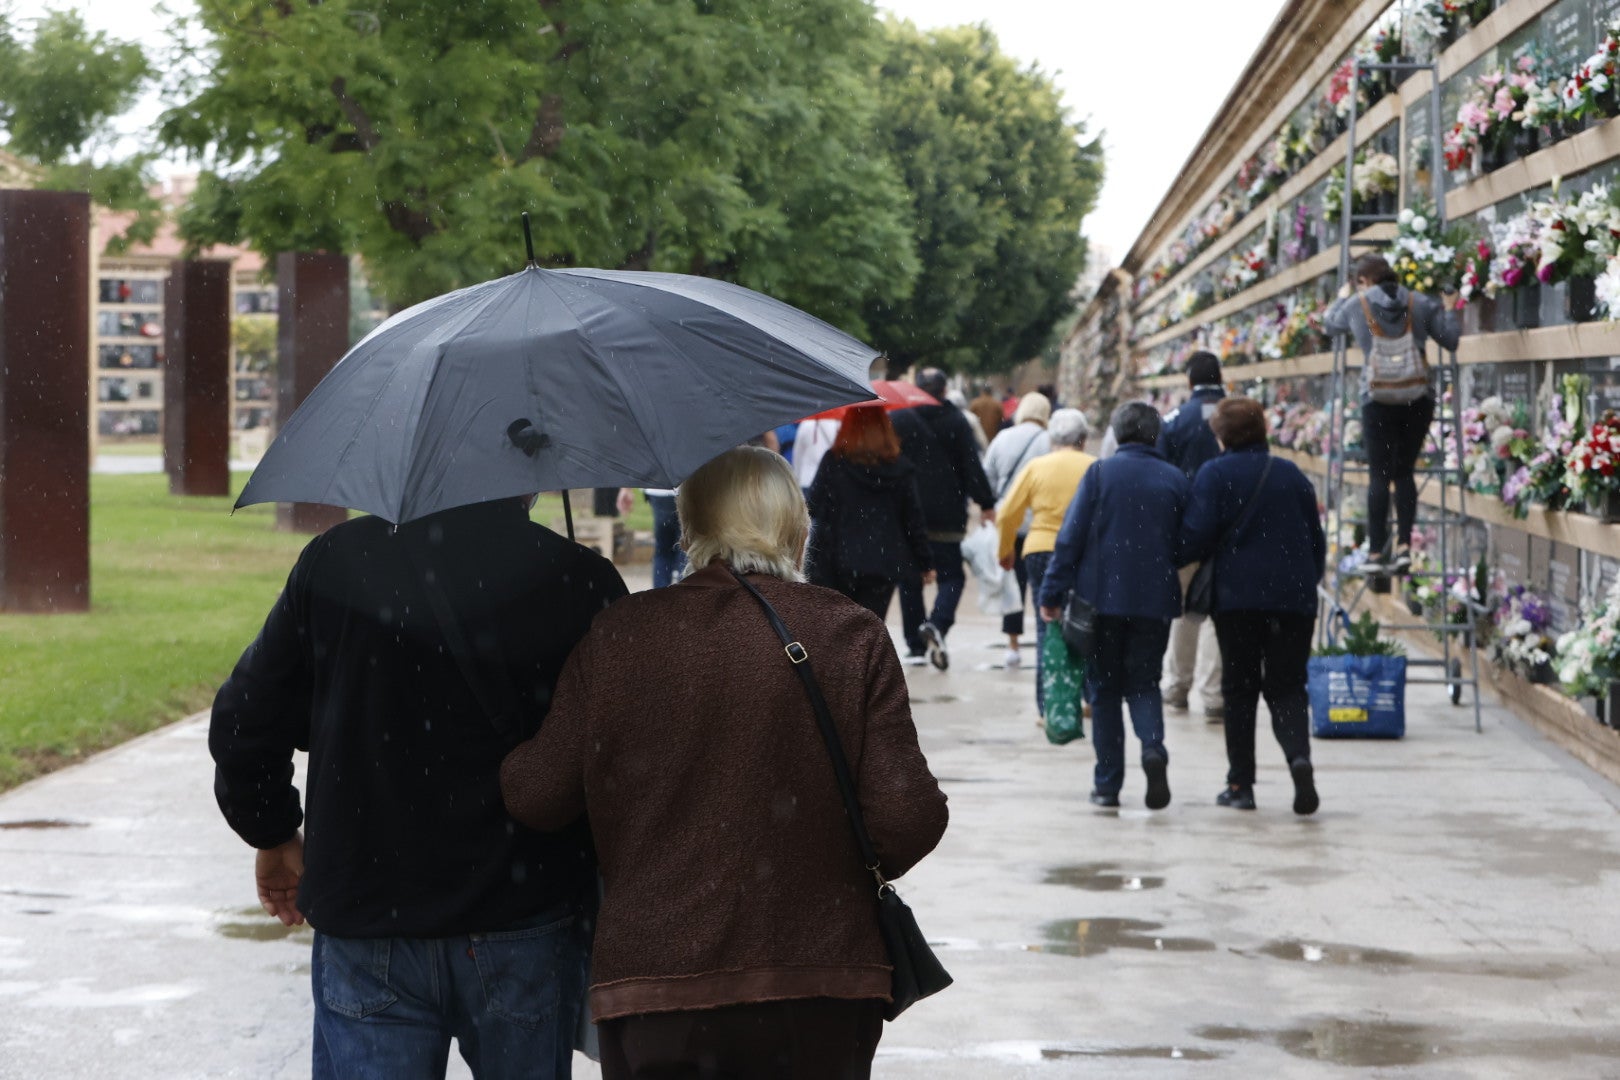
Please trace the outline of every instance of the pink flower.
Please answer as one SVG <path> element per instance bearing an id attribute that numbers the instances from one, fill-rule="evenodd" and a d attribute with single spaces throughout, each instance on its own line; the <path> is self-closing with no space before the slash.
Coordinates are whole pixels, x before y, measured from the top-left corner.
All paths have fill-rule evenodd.
<path id="1" fill-rule="evenodd" d="M 1555 271 L 1555 267 L 1549 263 L 1538 268 L 1537 272 L 1537 276 L 1541 283 L 1546 284 L 1550 284 Z"/>
<path id="2" fill-rule="evenodd" d="M 1504 120 L 1511 116 L 1515 109 L 1515 102 L 1511 90 L 1505 86 L 1497 90 L 1493 103 L 1493 107 L 1499 118 Z"/>

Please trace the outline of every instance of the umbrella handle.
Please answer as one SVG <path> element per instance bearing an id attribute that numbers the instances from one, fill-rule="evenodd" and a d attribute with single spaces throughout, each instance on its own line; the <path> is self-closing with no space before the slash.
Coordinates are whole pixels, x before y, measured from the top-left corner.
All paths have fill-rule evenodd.
<path id="1" fill-rule="evenodd" d="M 562 499 L 568 540 L 575 541 L 575 531 L 569 490 L 565 488 L 562 492 Z"/>
<path id="2" fill-rule="evenodd" d="M 528 261 L 528 265 L 532 266 L 537 265 L 532 237 L 529 212 L 525 211 L 521 214 L 521 218 Z"/>

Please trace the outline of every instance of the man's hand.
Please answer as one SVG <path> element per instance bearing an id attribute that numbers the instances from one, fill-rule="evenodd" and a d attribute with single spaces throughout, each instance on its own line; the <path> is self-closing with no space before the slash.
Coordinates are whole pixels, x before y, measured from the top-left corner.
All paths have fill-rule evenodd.
<path id="1" fill-rule="evenodd" d="M 981 520 L 983 524 L 994 524 L 996 517 L 996 512 L 994 508 L 989 509 L 983 509 L 981 512 Z"/>
<path id="2" fill-rule="evenodd" d="M 1000 559 L 999 564 L 1003 570 L 1011 571 L 1015 569 L 1016 561 L 1015 555 L 1008 555 Z"/>
<path id="3" fill-rule="evenodd" d="M 629 488 L 621 488 L 617 496 L 616 505 L 618 512 L 622 515 L 628 515 L 634 507 L 634 490 Z"/>
<path id="4" fill-rule="evenodd" d="M 1340 299 L 1348 298 L 1354 291 L 1353 286 L 1347 282 L 1338 289 L 1337 297 Z"/>
<path id="5" fill-rule="evenodd" d="M 1040 616 L 1043 622 L 1050 623 L 1059 621 L 1062 614 L 1061 609 L 1054 607 L 1043 606 L 1040 607 Z"/>
<path id="6" fill-rule="evenodd" d="M 305 920 L 296 903 L 297 891 L 304 869 L 302 834 L 295 834 L 293 838 L 274 848 L 258 850 L 256 858 L 255 874 L 259 899 L 265 911 L 286 926 L 302 925 Z"/>

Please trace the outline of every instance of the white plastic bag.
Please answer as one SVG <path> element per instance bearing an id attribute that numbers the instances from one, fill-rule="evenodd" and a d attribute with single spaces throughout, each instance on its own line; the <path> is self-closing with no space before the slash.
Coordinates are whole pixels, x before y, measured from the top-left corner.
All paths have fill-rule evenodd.
<path id="1" fill-rule="evenodd" d="M 999 532 L 993 524 L 983 524 L 960 543 L 963 557 L 972 574 L 978 579 L 979 608 L 985 614 L 1001 616 L 1022 610 L 1022 596 L 1014 573 L 1001 568 L 998 557 L 999 545 Z"/>

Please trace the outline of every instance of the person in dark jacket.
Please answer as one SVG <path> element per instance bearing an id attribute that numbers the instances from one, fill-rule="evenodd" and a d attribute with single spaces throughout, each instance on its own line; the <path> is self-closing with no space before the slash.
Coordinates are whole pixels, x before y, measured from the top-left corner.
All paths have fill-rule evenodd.
<path id="1" fill-rule="evenodd" d="M 514 818 L 535 828 L 567 829 L 587 815 L 600 857 L 604 890 L 593 959 L 590 1005 L 601 1037 L 604 1080 L 662 1077 L 868 1078 L 893 980 L 880 930 L 873 876 L 860 857 L 808 693 L 758 602 L 737 580 L 744 574 L 807 652 L 850 766 L 857 801 L 886 878 L 899 877 L 936 847 L 948 823 L 947 801 L 919 746 L 904 674 L 885 625 L 837 592 L 802 583 L 800 568 L 810 522 L 795 474 L 781 458 L 750 448 L 729 451 L 700 468 L 679 490 L 683 538 L 694 572 L 673 588 L 637 594 L 604 614 L 567 662 L 547 721 L 501 767 L 501 789 Z"/>
<path id="2" fill-rule="evenodd" d="M 1219 361 L 1212 353 L 1203 351 L 1192 354 L 1186 366 L 1192 396 L 1166 416 L 1157 444 L 1160 452 L 1192 482 L 1202 464 L 1218 456 L 1220 449 L 1208 423 L 1225 393 Z M 1195 681 L 1206 720 L 1216 724 L 1225 717 L 1220 685 L 1220 657 L 1212 623 L 1202 614 L 1187 612 L 1172 622 L 1170 642 L 1166 655 L 1163 695 L 1166 708 L 1187 710 Z M 1189 583 L 1194 567 L 1182 571 L 1183 588 Z"/>
<path id="3" fill-rule="evenodd" d="M 1264 408 L 1255 400 L 1239 396 L 1222 401 L 1211 423 L 1226 452 L 1199 470 L 1181 530 L 1182 556 L 1190 560 L 1214 559 L 1214 621 L 1223 656 L 1222 681 L 1227 710 L 1225 733 L 1229 764 L 1228 785 L 1216 799 L 1220 805 L 1254 810 L 1256 712 L 1263 695 L 1295 786 L 1294 810 L 1301 814 L 1314 813 L 1318 804 L 1311 761 L 1308 723 L 1307 668 L 1326 546 L 1315 489 L 1295 465 L 1269 455 Z M 1231 534 L 1253 500 L 1253 512 L 1238 533 Z"/>
<path id="4" fill-rule="evenodd" d="M 810 582 L 835 589 L 885 620 L 897 584 L 932 579 L 932 557 L 913 465 L 901 456 L 899 440 L 882 406 L 858 406 L 846 411 L 832 450 L 822 459 L 807 500 L 813 527 L 807 570 Z"/>
<path id="5" fill-rule="evenodd" d="M 504 811 L 497 776 L 503 756 L 538 729 L 565 661 L 598 612 L 627 592 L 610 562 L 528 520 L 529 500 L 509 498 L 446 511 L 400 526 L 366 516 L 336 526 L 306 545 L 263 627 L 216 696 L 209 733 L 217 800 L 230 826 L 258 851 L 256 875 L 261 904 L 284 924 L 313 927 L 314 1077 L 442 1075 L 452 1036 L 479 1077 L 567 1077 L 588 965 L 588 911 L 595 894 L 595 866 L 585 828 L 547 835 L 519 827 Z M 307 839 L 294 774 L 294 750 L 307 750 Z M 469 683 L 458 654 L 480 684 Z"/>
<path id="6" fill-rule="evenodd" d="M 915 467 L 939 587 L 931 614 L 926 611 L 921 583 L 900 585 L 903 632 L 911 657 L 925 656 L 938 668 L 947 669 L 949 660 L 945 645 L 965 584 L 965 569 L 960 548 L 967 531 L 967 502 L 970 498 L 981 507 L 984 522 L 994 522 L 995 497 L 983 468 L 968 416 L 945 401 L 947 379 L 944 372 L 930 367 L 918 376 L 916 385 L 941 403 L 900 410 L 893 414 L 893 423 L 901 441 L 903 453 Z"/>
<path id="7" fill-rule="evenodd" d="M 1178 534 L 1190 486 L 1182 472 L 1163 458 L 1155 447 L 1161 424 L 1159 414 L 1146 402 L 1129 402 L 1116 409 L 1111 422 L 1119 447 L 1114 456 L 1087 469 L 1061 528 L 1040 589 L 1041 617 L 1050 622 L 1060 618 L 1071 591 L 1093 605 L 1098 613 L 1095 654 L 1088 659 L 1087 692 L 1091 704 L 1097 760 L 1091 801 L 1098 806 L 1117 807 L 1124 776 L 1123 704 L 1128 703 L 1133 727 L 1142 745 L 1142 767 L 1147 778 L 1146 807 L 1157 810 L 1170 803 L 1159 676 L 1172 620 L 1182 612 L 1182 591 L 1178 574 Z"/>
<path id="8" fill-rule="evenodd" d="M 1363 437 L 1368 460 L 1367 547 L 1366 573 L 1403 573 L 1411 567 L 1410 545 L 1418 499 L 1415 470 L 1435 413 L 1436 399 L 1432 382 L 1417 399 L 1402 404 L 1376 400 L 1370 382 L 1370 368 L 1364 360 L 1361 370 Z M 1393 340 L 1410 331 L 1416 352 L 1424 356 L 1431 338 L 1444 350 L 1455 350 L 1461 336 L 1452 302 L 1406 291 L 1388 262 L 1379 254 L 1362 255 L 1355 264 L 1356 292 L 1342 296 L 1323 320 L 1329 334 L 1350 334 L 1366 358 L 1373 352 L 1375 326 L 1380 337 Z M 1390 492 L 1393 485 L 1397 529 L 1393 541 L 1389 534 Z"/>

